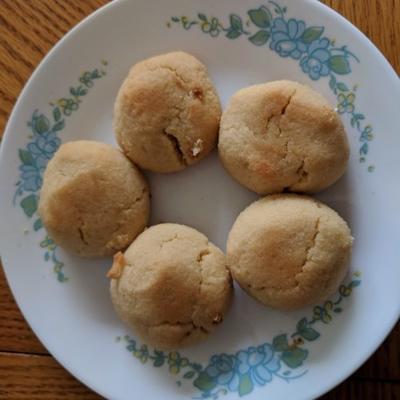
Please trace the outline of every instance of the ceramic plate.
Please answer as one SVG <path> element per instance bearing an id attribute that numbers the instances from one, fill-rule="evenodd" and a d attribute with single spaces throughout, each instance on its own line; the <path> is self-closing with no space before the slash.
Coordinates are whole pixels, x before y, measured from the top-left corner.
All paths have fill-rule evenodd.
<path id="1" fill-rule="evenodd" d="M 96 12 L 76 27 L 49 53 L 28 82 L 12 113 L 1 148 L 0 185 L 1 256 L 9 283 L 22 312 L 39 338 L 60 363 L 84 383 L 108 399 L 179 399 L 183 398 L 310 399 L 322 394 L 347 377 L 377 348 L 398 319 L 400 308 L 399 229 L 400 225 L 398 172 L 400 83 L 385 59 L 363 35 L 342 17 L 316 1 L 205 0 L 201 1 L 173 0 L 168 1 L 138 0 L 114 2 Z M 163 352 L 145 345 L 122 325 L 114 314 L 108 294 L 108 283 L 105 273 L 111 263 L 110 259 L 87 261 L 66 254 L 48 237 L 37 213 L 38 198 L 45 166 L 61 143 L 82 138 L 115 143 L 111 125 L 113 104 L 118 89 L 130 66 L 143 58 L 177 49 L 193 53 L 207 65 L 224 105 L 236 90 L 249 85 L 277 79 L 291 79 L 310 85 L 326 96 L 343 119 L 351 145 L 351 160 L 346 174 L 335 186 L 317 196 L 339 212 L 350 223 L 355 239 L 350 273 L 336 294 L 329 301 L 295 312 L 279 312 L 263 307 L 236 288 L 233 306 L 223 325 L 203 344 L 180 351 Z M 256 198 L 226 175 L 215 152 L 199 164 L 179 173 L 165 175 L 147 174 L 153 194 L 151 223 L 176 222 L 196 227 L 224 250 L 228 231 L 239 212 Z"/>

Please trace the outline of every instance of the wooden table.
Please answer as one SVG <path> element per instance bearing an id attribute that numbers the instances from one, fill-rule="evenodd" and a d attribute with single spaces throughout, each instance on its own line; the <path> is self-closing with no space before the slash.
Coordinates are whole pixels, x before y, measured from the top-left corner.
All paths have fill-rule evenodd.
<path id="1" fill-rule="evenodd" d="M 105 0 L 0 0 L 0 132 L 3 132 L 9 115 L 20 92 L 32 72 L 45 55 L 63 35 L 86 16 L 108 1 Z M 3 271 L 0 266 L 0 399 L 99 399 L 100 397 L 88 389 L 75 379 L 56 362 L 38 340 L 25 321 L 14 301 L 5 279 Z M 322 398 L 327 400 L 340 399 L 372 399 L 377 400 L 400 399 L 400 323 L 395 328 L 385 342 L 365 364 L 341 385 Z M 362 30 L 377 45 L 400 74 L 400 0 L 324 0 L 323 2 L 337 10 Z"/>

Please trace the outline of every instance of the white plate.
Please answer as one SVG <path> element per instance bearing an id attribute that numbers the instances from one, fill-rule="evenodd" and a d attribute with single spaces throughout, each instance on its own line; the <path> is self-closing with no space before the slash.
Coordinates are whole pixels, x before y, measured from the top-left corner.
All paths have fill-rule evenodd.
<path id="1" fill-rule="evenodd" d="M 237 397 L 252 399 L 309 399 L 324 393 L 352 373 L 379 345 L 398 319 L 400 308 L 399 229 L 400 225 L 398 172 L 400 86 L 397 76 L 376 48 L 356 29 L 339 15 L 317 2 L 280 0 L 267 2 L 231 0 L 172 1 L 138 0 L 115 2 L 99 10 L 76 27 L 46 57 L 27 84 L 12 113 L 1 148 L 0 185 L 1 256 L 11 288 L 22 311 L 35 332 L 52 354 L 75 376 L 108 399 L 161 399 Z M 199 57 L 208 67 L 224 105 L 235 90 L 251 84 L 285 78 L 307 83 L 324 94 L 340 113 L 347 128 L 352 150 L 348 172 L 336 185 L 318 196 L 340 212 L 350 223 L 355 239 L 351 274 L 332 301 L 296 312 L 279 312 L 264 308 L 237 289 L 232 309 L 222 327 L 205 343 L 179 352 L 163 353 L 143 345 L 120 323 L 112 310 L 105 272 L 111 260 L 85 261 L 65 253 L 48 239 L 35 210 L 44 166 L 61 142 L 82 138 L 101 140 L 114 143 L 111 127 L 112 107 L 118 88 L 131 65 L 145 57 L 177 49 L 185 50 Z M 223 170 L 214 153 L 205 160 L 181 173 L 166 175 L 148 174 L 153 194 L 152 222 L 173 221 L 196 227 L 222 248 L 236 214 L 257 197 L 235 183 Z"/>

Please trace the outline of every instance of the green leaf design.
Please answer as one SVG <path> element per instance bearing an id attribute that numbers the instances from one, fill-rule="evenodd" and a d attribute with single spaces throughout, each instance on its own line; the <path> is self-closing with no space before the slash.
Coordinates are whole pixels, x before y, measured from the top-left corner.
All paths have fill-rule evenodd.
<path id="1" fill-rule="evenodd" d="M 83 87 L 81 86 L 83 85 L 79 85 L 79 86 L 75 88 L 73 87 L 70 88 L 70 93 L 75 97 L 79 97 L 83 96 L 87 94 L 88 90 Z"/>
<path id="2" fill-rule="evenodd" d="M 255 45 L 257 46 L 261 46 L 265 44 L 268 40 L 270 36 L 270 34 L 269 32 L 264 30 L 260 30 L 255 34 L 250 37 L 249 36 L 249 41 Z"/>
<path id="3" fill-rule="evenodd" d="M 91 78 L 93 79 L 97 79 L 101 77 L 101 76 L 98 69 L 97 68 L 93 70 L 90 74 Z"/>
<path id="4" fill-rule="evenodd" d="M 281 359 L 289 368 L 296 368 L 302 365 L 303 361 L 305 360 L 308 355 L 308 351 L 297 347 L 296 348 L 282 352 Z"/>
<path id="5" fill-rule="evenodd" d="M 331 75 L 331 79 L 329 79 L 329 86 L 333 91 L 336 95 L 336 79 L 334 75 Z"/>
<path id="6" fill-rule="evenodd" d="M 275 351 L 284 351 L 288 349 L 289 347 L 287 338 L 287 334 L 282 334 L 275 337 L 274 336 L 273 342 L 272 344 Z"/>
<path id="7" fill-rule="evenodd" d="M 359 286 L 361 282 L 360 280 L 354 280 L 352 281 L 351 281 L 349 286 L 353 288 Z"/>
<path id="8" fill-rule="evenodd" d="M 79 90 L 78 88 L 70 87 L 70 93 L 74 96 L 79 96 Z"/>
<path id="9" fill-rule="evenodd" d="M 340 75 L 342 75 L 350 73 L 351 71 L 350 65 L 346 57 L 342 55 L 335 55 L 329 58 L 328 62 L 329 66 L 332 71 Z"/>
<path id="10" fill-rule="evenodd" d="M 163 365 L 165 360 L 163 359 L 165 358 L 156 358 L 153 363 L 153 366 L 156 367 L 161 367 Z"/>
<path id="11" fill-rule="evenodd" d="M 284 376 L 288 376 L 291 375 L 291 372 L 292 371 L 288 370 L 284 372 L 283 373 Z"/>
<path id="12" fill-rule="evenodd" d="M 206 372 L 202 371 L 203 372 L 200 372 L 198 377 L 193 381 L 193 385 L 202 391 L 207 392 L 211 391 L 216 385 L 216 384 L 212 379 Z"/>
<path id="13" fill-rule="evenodd" d="M 368 151 L 368 143 L 365 142 L 362 146 L 359 151 L 360 155 L 367 155 Z"/>
<path id="14" fill-rule="evenodd" d="M 59 108 L 60 107 L 55 107 L 53 110 L 53 117 L 56 123 L 61 117 L 61 112 Z"/>
<path id="15" fill-rule="evenodd" d="M 23 149 L 19 149 L 19 157 L 23 164 L 26 165 L 33 165 L 34 163 L 34 161 L 31 153 L 27 150 Z"/>
<path id="16" fill-rule="evenodd" d="M 337 88 L 341 91 L 345 92 L 349 91 L 349 90 L 346 84 L 345 84 L 341 82 L 340 81 L 337 85 Z"/>
<path id="17" fill-rule="evenodd" d="M 230 20 L 231 28 L 234 30 L 238 31 L 242 31 L 242 27 L 243 28 L 241 19 L 238 15 L 234 14 L 231 14 L 230 16 Z"/>
<path id="18" fill-rule="evenodd" d="M 298 332 L 303 330 L 303 329 L 307 328 L 308 322 L 307 323 L 307 318 L 303 317 L 305 318 L 303 318 L 298 322 L 296 327 Z"/>
<path id="19" fill-rule="evenodd" d="M 310 44 L 311 43 L 315 40 L 319 38 L 322 34 L 324 30 L 324 28 L 322 27 L 308 27 L 303 33 L 301 37 L 301 41 L 306 44 Z"/>
<path id="20" fill-rule="evenodd" d="M 239 386 L 238 388 L 239 396 L 243 396 L 253 391 L 253 383 L 249 374 L 248 372 L 247 374 L 243 375 L 240 377 Z"/>
<path id="21" fill-rule="evenodd" d="M 227 34 L 226 35 L 227 38 L 231 39 L 235 39 L 241 35 L 241 32 L 236 30 L 229 30 Z"/>
<path id="22" fill-rule="evenodd" d="M 178 22 L 181 20 L 177 17 L 173 16 L 172 18 L 171 16 L 171 20 L 174 22 Z"/>
<path id="23" fill-rule="evenodd" d="M 52 243 L 52 241 L 47 235 L 46 238 L 40 242 L 40 247 L 44 248 L 48 246 L 48 245 Z"/>
<path id="24" fill-rule="evenodd" d="M 35 129 L 38 134 L 42 134 L 47 132 L 48 131 L 50 127 L 49 120 L 42 114 L 36 119 L 35 124 Z"/>
<path id="25" fill-rule="evenodd" d="M 307 327 L 298 332 L 303 338 L 309 341 L 313 341 L 317 339 L 320 335 L 316 330 L 310 327 Z"/>
<path id="26" fill-rule="evenodd" d="M 308 326 L 308 323 L 307 318 L 303 318 L 298 322 L 297 327 L 297 332 L 300 336 L 309 341 L 312 341 L 317 339 L 320 335 L 316 330 Z"/>
<path id="27" fill-rule="evenodd" d="M 35 231 L 37 231 L 42 228 L 43 224 L 42 226 L 42 221 L 40 218 L 35 221 L 33 226 Z"/>
<path id="28" fill-rule="evenodd" d="M 38 200 L 36 195 L 35 194 L 31 194 L 21 200 L 20 204 L 23 209 L 25 214 L 29 217 L 32 217 L 35 212 L 36 212 L 38 204 Z"/>
<path id="29" fill-rule="evenodd" d="M 197 363 L 192 363 L 191 365 L 194 370 L 198 372 L 200 372 L 202 368 L 202 365 Z"/>
<path id="30" fill-rule="evenodd" d="M 86 95 L 88 91 L 86 91 L 88 90 L 82 87 L 80 85 L 77 90 L 78 90 L 78 96 L 82 96 Z"/>
<path id="31" fill-rule="evenodd" d="M 262 28 L 268 28 L 270 25 L 272 18 L 270 11 L 264 6 L 259 7 L 261 8 L 249 10 L 248 13 L 250 19 L 257 27 Z"/>
<path id="32" fill-rule="evenodd" d="M 183 377 L 185 379 L 192 379 L 194 377 L 195 373 L 195 371 L 190 371 L 186 373 L 185 373 Z"/>
<path id="33" fill-rule="evenodd" d="M 360 126 L 360 121 L 365 119 L 365 116 L 362 114 L 354 114 L 351 119 L 351 125 L 353 128 L 356 124 L 359 129 Z M 369 131 L 368 133 L 370 133 Z M 372 132 L 372 129 L 371 130 Z"/>
<path id="34" fill-rule="evenodd" d="M 205 14 L 199 13 L 198 14 L 198 18 L 203 21 L 207 21 L 207 18 Z"/>
<path id="35" fill-rule="evenodd" d="M 55 125 L 54 125 L 52 129 L 54 132 L 62 130 L 65 126 L 65 121 L 63 120 L 58 121 Z"/>
<path id="36" fill-rule="evenodd" d="M 338 313 L 342 312 L 343 309 L 340 307 L 336 307 L 336 309 L 335 307 L 333 311 L 336 313 Z"/>

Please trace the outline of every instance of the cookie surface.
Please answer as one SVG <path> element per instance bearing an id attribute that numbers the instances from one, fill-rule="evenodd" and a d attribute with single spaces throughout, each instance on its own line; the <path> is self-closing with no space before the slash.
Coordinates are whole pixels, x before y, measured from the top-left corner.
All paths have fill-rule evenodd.
<path id="1" fill-rule="evenodd" d="M 232 281 L 226 265 L 225 255 L 202 234 L 194 229 L 179 224 L 161 224 L 148 228 L 132 243 L 123 256 L 123 265 L 119 273 L 112 278 L 110 286 L 111 297 L 115 309 L 122 320 L 143 338 L 146 343 L 161 348 L 177 348 L 196 343 L 206 338 L 222 320 L 229 306 L 232 293 Z"/>
<path id="2" fill-rule="evenodd" d="M 142 168 L 157 172 L 172 172 L 181 170 L 205 157 L 213 149 L 217 140 L 221 110 L 218 97 L 209 77 L 205 66 L 193 56 L 183 52 L 172 52 L 144 60 L 134 65 L 120 88 L 114 107 L 113 125 L 117 141 L 127 156 Z"/>
<path id="3" fill-rule="evenodd" d="M 305 85 L 290 81 L 277 81 L 253 86 L 241 90 L 234 94 L 222 116 L 218 146 L 220 158 L 228 172 L 241 184 L 251 190 L 263 195 L 285 191 L 313 193 L 328 187 L 341 177 L 345 170 L 349 156 L 349 146 L 343 125 L 338 115 L 321 95 Z"/>
<path id="4" fill-rule="evenodd" d="M 227 244 L 227 255 L 228 265 L 233 277 L 245 291 L 265 305 L 280 309 L 292 309 L 314 304 L 325 300 L 336 291 L 346 274 L 352 246 L 351 232 L 346 222 L 331 208 L 309 197 L 291 194 L 267 196 L 253 203 L 239 215 L 230 232 Z"/>
<path id="5" fill-rule="evenodd" d="M 61 146 L 47 166 L 40 195 L 39 210 L 43 223 L 52 239 L 63 248 L 78 255 L 87 257 L 113 255 L 116 251 L 126 248 L 132 241 L 146 226 L 150 210 L 148 185 L 139 170 L 118 150 L 109 145 L 97 142 L 83 140 L 66 143 Z"/>

